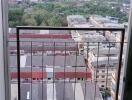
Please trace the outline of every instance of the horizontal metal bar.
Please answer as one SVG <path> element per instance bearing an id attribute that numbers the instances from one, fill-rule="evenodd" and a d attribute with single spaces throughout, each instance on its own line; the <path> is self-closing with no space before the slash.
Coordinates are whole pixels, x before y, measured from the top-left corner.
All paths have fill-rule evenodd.
<path id="1" fill-rule="evenodd" d="M 46 41 L 47 42 L 39 41 L 35 40 L 37 41 L 33 40 L 29 41 L 31 40 L 28 41 L 22 40 L 23 41 L 20 40 L 19 42 L 23 42 L 21 43 L 26 42 L 41 43 L 50 43 L 48 44 L 53 43 L 55 43 L 53 42 L 52 42 Z M 111 42 L 107 41 L 108 42 L 105 41 L 103 42 L 77 42 L 80 43 L 109 43 L 107 44 L 112 43 L 122 43 L 120 42 L 113 42 L 109 41 Z M 65 42 L 61 41 L 63 42 L 55 42 L 56 43 L 63 43 L 61 44 L 68 43 L 66 44 L 71 43 L 77 43 L 75 41 L 71 42 Z M 16 41 L 7 41 L 10 42 L 18 42 Z M 125 42 L 123 43 L 127 43 L 129 42 Z"/>
<path id="2" fill-rule="evenodd" d="M 21 29 L 28 30 L 87 30 L 100 31 L 123 31 L 126 29 L 124 28 L 116 28 L 112 27 L 114 28 L 108 28 L 110 27 L 106 28 L 98 28 L 94 27 L 82 28 L 73 28 L 69 27 L 71 28 L 67 27 L 50 27 L 36 26 L 18 26 L 15 28 L 19 29 L 23 30 Z"/>

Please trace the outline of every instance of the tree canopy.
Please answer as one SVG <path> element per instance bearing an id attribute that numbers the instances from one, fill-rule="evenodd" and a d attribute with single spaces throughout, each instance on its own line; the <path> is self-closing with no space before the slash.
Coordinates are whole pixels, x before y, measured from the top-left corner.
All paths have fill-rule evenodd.
<path id="1" fill-rule="evenodd" d="M 86 16 L 93 14 L 95 14 L 103 16 L 110 16 L 119 18 L 119 22 L 126 22 L 128 19 L 127 15 L 121 12 L 120 10 L 121 9 L 117 7 L 113 9 L 112 10 L 111 5 L 105 5 L 101 3 L 94 2 L 82 3 L 78 4 L 74 2 L 72 3 L 65 2 L 61 3 L 52 2 L 38 3 L 33 4 L 28 2 L 26 5 L 26 6 L 17 6 L 19 5 L 14 6 L 10 6 L 9 9 L 9 25 L 10 27 L 14 27 L 18 25 L 35 25 L 39 26 L 43 25 L 48 26 L 54 26 L 56 27 L 63 26 L 67 25 L 66 18 L 67 14 L 68 15 L 78 14 Z M 30 6 L 27 6 L 28 4 Z"/>

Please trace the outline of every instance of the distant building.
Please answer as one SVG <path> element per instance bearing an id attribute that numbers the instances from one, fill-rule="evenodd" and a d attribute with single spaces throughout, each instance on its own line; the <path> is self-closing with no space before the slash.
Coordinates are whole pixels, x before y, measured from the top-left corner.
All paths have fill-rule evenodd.
<path id="1" fill-rule="evenodd" d="M 41 0 L 30 0 L 30 2 L 35 2 L 36 3 L 40 1 Z"/>
<path id="2" fill-rule="evenodd" d="M 104 17 L 97 15 L 93 15 L 95 16 L 91 16 L 90 15 L 89 20 L 95 27 L 108 27 L 107 25 L 109 24 L 109 27 L 116 27 L 120 27 L 120 24 L 118 22 L 118 18 L 114 17 L 108 17 L 110 16 Z"/>
<path id="3" fill-rule="evenodd" d="M 96 49 L 90 52 L 89 55 L 88 62 L 88 66 L 91 70 L 92 74 L 92 77 L 93 81 L 97 81 L 97 85 L 98 84 L 100 88 L 104 88 L 106 87 L 110 89 L 111 87 L 111 77 L 113 72 L 115 72 L 118 65 L 118 59 L 117 55 L 119 51 L 118 50 L 113 48 L 113 50 L 109 51 L 109 48 L 103 48 L 98 51 Z"/>
<path id="4" fill-rule="evenodd" d="M 56 34 L 52 35 L 54 34 L 20 34 L 20 40 L 24 42 L 20 42 L 20 45 L 21 43 L 20 49 L 25 51 L 26 52 L 31 52 L 31 42 L 29 41 L 32 41 L 32 51 L 33 53 L 42 52 L 44 50 L 46 52 L 55 52 L 53 51 L 57 52 L 57 51 L 62 53 L 64 54 L 66 50 L 68 52 L 73 51 L 77 51 L 78 49 L 77 43 L 74 43 L 76 42 L 72 39 L 71 35 L 65 35 L 67 34 L 60 35 Z M 16 47 L 16 42 L 12 42 L 15 41 L 16 41 L 16 35 L 14 34 L 10 34 L 9 36 L 9 40 L 12 41 L 9 45 L 10 45 L 10 51 L 11 49 L 13 53 L 13 49 L 15 53 Z M 34 41 L 36 42 L 33 42 Z"/>
<path id="5" fill-rule="evenodd" d="M 75 24 L 80 24 L 78 25 L 82 24 L 87 23 L 86 18 L 81 15 L 70 15 L 68 16 L 67 17 L 68 27 L 74 27 Z"/>
<path id="6" fill-rule="evenodd" d="M 18 4 L 24 2 L 24 0 L 9 0 L 8 3 L 11 4 Z"/>
<path id="7" fill-rule="evenodd" d="M 114 17 L 108 17 L 110 16 L 104 17 L 96 15 L 95 16 L 91 16 L 89 19 L 90 22 L 96 27 L 100 27 L 104 28 L 102 27 L 110 28 L 108 27 L 113 28 L 123 28 L 124 26 L 123 25 L 118 23 L 118 18 Z M 118 32 L 111 31 L 113 32 L 109 31 L 105 31 L 107 32 L 103 32 L 103 34 L 109 42 L 120 42 L 120 38 L 122 33 L 120 31 Z M 114 44 L 118 47 L 119 47 L 119 44 L 118 43 Z"/>
<path id="8" fill-rule="evenodd" d="M 111 96 L 112 100 L 116 99 L 115 98 L 116 92 L 116 73 L 115 71 L 112 75 L 111 80 L 112 78 L 111 87 Z M 121 72 L 120 76 L 120 80 L 119 89 L 118 100 L 121 100 L 122 93 L 121 95 L 122 92 L 123 80 L 123 73 Z"/>
<path id="9" fill-rule="evenodd" d="M 31 56 L 27 55 L 21 55 L 21 78 L 24 79 L 29 79 L 30 81 L 31 75 L 31 68 L 32 66 L 32 71 L 33 77 L 32 75 L 33 80 L 41 80 L 43 76 L 44 80 L 48 79 L 52 80 L 54 76 L 56 80 L 61 80 L 66 79 L 68 81 L 75 81 L 75 78 L 78 81 L 88 80 L 91 81 L 91 73 L 89 69 L 85 69 L 87 68 L 87 66 L 85 62 L 84 57 L 80 55 L 81 56 L 77 56 L 77 62 L 76 59 L 76 55 L 67 55 L 66 57 L 61 55 L 56 55 L 55 58 L 55 63 L 54 60 L 54 56 L 49 56 L 45 54 L 44 53 L 43 60 L 43 64 L 42 61 L 42 55 L 33 55 L 32 58 L 32 65 L 31 62 Z M 17 58 L 15 54 L 14 56 L 10 56 L 10 65 L 11 77 L 12 79 L 16 79 L 17 78 L 17 74 L 16 65 L 17 67 L 16 60 Z M 44 73 L 43 75 L 41 74 Z"/>

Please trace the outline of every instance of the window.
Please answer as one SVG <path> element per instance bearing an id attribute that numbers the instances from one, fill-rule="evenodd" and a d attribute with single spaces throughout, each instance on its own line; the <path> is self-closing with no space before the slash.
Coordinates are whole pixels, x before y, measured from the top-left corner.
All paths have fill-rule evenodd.
<path id="1" fill-rule="evenodd" d="M 101 87 L 104 87 L 104 85 L 101 85 Z"/>
<path id="2" fill-rule="evenodd" d="M 33 78 L 33 80 L 36 80 L 36 78 Z"/>
<path id="3" fill-rule="evenodd" d="M 105 71 L 106 70 L 102 70 L 103 74 Z"/>
<path id="4" fill-rule="evenodd" d="M 51 78 L 48 78 L 48 80 L 51 80 Z"/>
<path id="5" fill-rule="evenodd" d="M 102 78 L 105 78 L 104 74 L 103 76 L 102 74 Z"/>
<path id="6" fill-rule="evenodd" d="M 82 81 L 86 79 L 82 78 Z"/>
<path id="7" fill-rule="evenodd" d="M 96 77 L 97 78 L 99 78 L 98 74 Z"/>
<path id="8" fill-rule="evenodd" d="M 80 80 L 80 78 L 77 79 Z"/>
<path id="9" fill-rule="evenodd" d="M 105 64 L 101 65 L 99 66 L 101 67 L 105 67 Z"/>

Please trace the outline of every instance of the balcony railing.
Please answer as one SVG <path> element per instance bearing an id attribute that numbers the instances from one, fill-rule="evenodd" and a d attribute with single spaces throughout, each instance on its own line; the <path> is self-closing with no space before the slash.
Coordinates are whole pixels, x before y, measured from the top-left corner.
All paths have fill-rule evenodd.
<path id="1" fill-rule="evenodd" d="M 105 100 L 109 97 L 112 97 L 113 94 L 110 94 L 114 92 L 114 96 L 115 100 L 118 100 L 119 94 L 120 79 L 121 73 L 123 54 L 123 49 L 125 36 L 125 32 L 124 28 L 63 28 L 41 27 L 26 27 L 20 26 L 22 27 L 17 27 L 17 31 L 15 36 L 10 36 L 10 42 L 9 40 L 10 50 L 10 65 L 9 70 L 10 68 L 11 81 L 12 87 L 15 87 L 18 95 L 12 99 L 25 100 L 101 100 Z M 34 35 L 30 34 L 21 34 L 21 30 L 65 30 L 69 31 L 69 32 L 72 37 L 62 38 L 61 36 L 59 39 L 55 36 L 47 38 L 51 38 L 47 40 L 44 38 L 42 34 L 39 37 L 38 34 Z M 118 32 L 120 35 L 120 40 L 118 41 L 109 38 L 108 36 L 114 32 Z M 112 80 L 112 73 L 116 73 L 116 78 L 114 78 L 116 85 L 113 91 Z M 104 39 L 99 39 L 99 35 L 97 38 L 93 37 L 96 36 L 95 34 L 89 35 L 84 34 L 89 32 L 89 31 L 97 34 L 104 37 Z M 76 37 L 76 30 L 78 33 L 82 33 L 80 36 Z M 89 36 L 91 36 L 91 41 L 89 37 Z M 94 41 L 93 39 L 98 39 Z"/>

